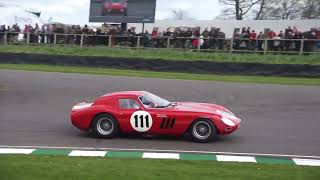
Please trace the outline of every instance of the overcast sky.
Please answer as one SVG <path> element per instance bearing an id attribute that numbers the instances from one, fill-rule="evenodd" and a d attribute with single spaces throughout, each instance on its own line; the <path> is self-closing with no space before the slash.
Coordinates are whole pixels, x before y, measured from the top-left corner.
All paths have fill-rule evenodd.
<path id="1" fill-rule="evenodd" d="M 0 5 L 4 4 L 7 5 L 17 5 L 25 9 L 29 10 L 42 11 L 42 20 L 47 21 L 51 16 L 53 19 L 53 21 L 71 24 L 84 24 L 88 23 L 89 8 L 90 0 L 0 0 Z M 215 18 L 219 14 L 221 9 L 221 5 L 219 6 L 218 0 L 157 0 L 156 20 L 165 19 L 172 17 L 172 10 L 176 10 L 181 9 L 189 12 L 189 16 L 196 19 L 203 20 L 210 20 Z"/>

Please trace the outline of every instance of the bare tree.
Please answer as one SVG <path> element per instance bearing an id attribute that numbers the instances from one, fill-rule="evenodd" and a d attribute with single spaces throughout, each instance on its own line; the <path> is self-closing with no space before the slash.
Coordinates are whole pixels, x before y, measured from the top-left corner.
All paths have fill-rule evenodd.
<path id="1" fill-rule="evenodd" d="M 253 9 L 253 14 L 255 14 L 254 20 L 255 18 L 255 20 L 259 20 L 263 19 L 264 12 L 266 8 L 266 4 L 267 6 L 266 1 L 268 0 L 262 0 L 258 2 L 257 5 L 257 7 L 254 11 Z"/>
<path id="2" fill-rule="evenodd" d="M 271 11 L 271 15 L 272 15 L 278 19 L 286 20 L 291 19 L 296 19 L 300 18 L 301 10 L 301 0 L 275 0 L 274 5 L 274 9 L 275 10 Z"/>
<path id="3" fill-rule="evenodd" d="M 303 0 L 268 0 L 266 11 L 265 19 L 277 19 L 286 20 L 299 19 L 301 18 L 302 4 Z"/>
<path id="4" fill-rule="evenodd" d="M 274 16 L 274 14 L 270 12 L 273 12 L 275 9 L 275 5 L 273 4 L 277 1 L 275 0 L 261 0 L 253 10 L 251 15 L 253 19 L 258 20 L 274 19 L 278 19 Z"/>
<path id="5" fill-rule="evenodd" d="M 261 0 L 219 0 L 219 2 L 227 6 L 227 8 L 223 10 L 221 17 L 222 16 L 235 16 L 235 19 L 238 20 L 243 20 L 245 15 L 249 14 L 253 7 L 257 5 Z"/>
<path id="6" fill-rule="evenodd" d="M 218 0 L 222 3 L 228 7 L 222 11 L 221 15 L 216 18 L 219 19 L 232 19 L 236 18 L 237 20 L 241 20 L 245 18 L 253 19 L 258 20 L 275 19 L 280 20 L 305 19 L 311 19 L 320 18 L 320 0 Z"/>
<path id="7" fill-rule="evenodd" d="M 320 18 L 320 0 L 305 0 L 303 4 L 303 10 L 301 15 L 303 19 L 315 19 Z"/>

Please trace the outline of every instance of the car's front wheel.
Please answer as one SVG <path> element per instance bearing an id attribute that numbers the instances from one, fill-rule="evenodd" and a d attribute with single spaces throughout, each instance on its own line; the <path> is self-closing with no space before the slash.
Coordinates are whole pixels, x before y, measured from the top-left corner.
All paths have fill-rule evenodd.
<path id="1" fill-rule="evenodd" d="M 109 139 L 118 136 L 119 132 L 119 126 L 117 120 L 110 115 L 108 114 L 98 114 L 94 119 L 92 123 L 92 131 L 94 135 L 100 138 L 104 138 Z"/>
<path id="2" fill-rule="evenodd" d="M 216 129 L 212 122 L 210 120 L 204 119 L 199 119 L 201 120 L 196 120 L 191 126 L 190 131 L 192 138 L 193 141 L 195 142 L 206 143 L 211 141 L 215 138 L 217 134 Z"/>

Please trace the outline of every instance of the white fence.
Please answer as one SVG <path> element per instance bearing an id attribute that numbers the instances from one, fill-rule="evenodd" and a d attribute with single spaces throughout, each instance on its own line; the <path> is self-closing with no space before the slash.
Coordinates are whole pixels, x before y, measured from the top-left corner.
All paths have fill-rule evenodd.
<path id="1" fill-rule="evenodd" d="M 263 54 L 274 53 L 299 54 L 299 55 L 320 53 L 320 39 L 260 39 L 254 40 L 238 38 L 206 38 L 168 37 L 158 36 L 160 37 L 140 36 L 128 36 L 106 35 L 71 34 L 62 34 L 56 33 L 50 34 L 36 33 L 38 34 L 26 33 L 4 32 L 6 33 L 0 33 L 0 44 L 17 44 L 50 45 L 56 46 L 59 45 L 70 45 L 83 47 L 90 46 L 120 47 L 135 48 L 163 48 L 181 50 L 188 50 L 198 52 L 205 52 L 246 53 L 259 53 Z"/>

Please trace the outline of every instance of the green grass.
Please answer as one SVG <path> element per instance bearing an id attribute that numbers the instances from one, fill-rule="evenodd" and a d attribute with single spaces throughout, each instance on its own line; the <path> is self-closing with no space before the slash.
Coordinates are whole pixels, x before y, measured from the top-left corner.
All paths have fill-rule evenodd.
<path id="1" fill-rule="evenodd" d="M 274 84 L 291 85 L 303 85 L 316 86 L 320 85 L 320 79 L 316 78 L 296 78 L 274 77 L 252 76 L 236 76 L 214 75 L 196 74 L 182 73 L 162 72 L 146 71 L 124 70 L 113 69 L 97 68 L 80 67 L 60 66 L 41 65 L 21 64 L 0 64 L 0 69 L 23 70 L 30 71 L 53 72 L 70 73 L 87 74 L 102 75 L 134 77 L 156 78 L 173 79 L 190 80 L 213 81 L 229 82 L 252 83 Z"/>
<path id="2" fill-rule="evenodd" d="M 301 56 L 297 55 L 277 55 L 243 54 L 215 53 L 211 52 L 211 53 L 204 52 L 200 53 L 193 52 L 189 50 L 185 51 L 162 49 L 131 49 L 109 48 L 101 46 L 95 47 L 89 47 L 81 48 L 77 46 L 40 46 L 12 45 L 0 45 L 0 52 L 23 53 L 47 54 L 54 55 L 90 56 L 109 57 L 139 58 L 148 59 L 174 60 L 177 61 L 197 61 L 201 60 L 203 61 L 226 62 L 251 63 L 281 64 L 309 64 L 313 65 L 320 64 L 320 54 L 316 55 Z"/>
<path id="3" fill-rule="evenodd" d="M 36 156 L 14 155 L 0 155 L 0 180 L 7 180 L 17 179 L 30 180 L 53 180 L 60 179 L 73 180 L 109 179 L 125 180 L 129 179 L 150 180 L 162 179 L 167 180 L 193 180 L 197 179 L 206 180 L 220 179 L 229 180 L 237 179 L 237 180 L 260 179 L 271 180 L 269 179 L 286 180 L 308 180 L 319 179 L 320 175 L 320 167 L 305 167 L 289 165 L 275 165 L 247 163 L 225 163 L 213 161 L 196 161 L 174 160 L 152 160 L 100 158 L 69 157 L 59 156 Z"/>

